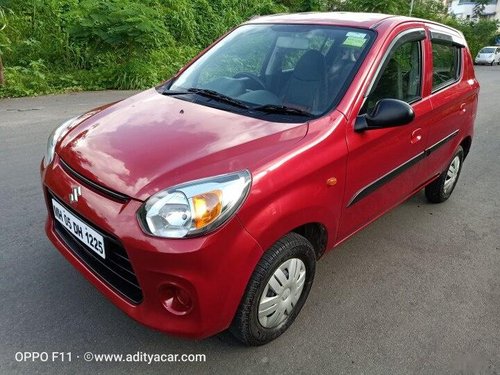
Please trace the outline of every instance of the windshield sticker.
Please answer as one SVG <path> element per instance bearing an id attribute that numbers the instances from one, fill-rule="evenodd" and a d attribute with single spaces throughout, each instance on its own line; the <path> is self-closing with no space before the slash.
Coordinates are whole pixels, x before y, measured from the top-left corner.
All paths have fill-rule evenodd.
<path id="1" fill-rule="evenodd" d="M 355 32 L 349 32 L 345 35 L 348 37 L 363 38 L 363 40 L 366 36 L 366 34 L 365 33 Z"/>
<path id="2" fill-rule="evenodd" d="M 347 46 L 356 47 L 363 47 L 366 42 L 366 39 L 358 37 L 350 36 L 349 36 L 344 40 L 343 45 Z"/>

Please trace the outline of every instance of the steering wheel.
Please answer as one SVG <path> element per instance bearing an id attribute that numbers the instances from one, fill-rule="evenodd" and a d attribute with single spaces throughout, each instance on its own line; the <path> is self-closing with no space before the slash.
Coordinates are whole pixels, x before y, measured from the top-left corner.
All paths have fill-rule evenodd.
<path id="1" fill-rule="evenodd" d="M 250 89 L 257 90 L 267 90 L 265 85 L 263 81 L 256 75 L 252 73 L 246 72 L 240 72 L 242 73 L 238 73 L 232 78 L 249 78 L 252 82 L 248 88 Z"/>

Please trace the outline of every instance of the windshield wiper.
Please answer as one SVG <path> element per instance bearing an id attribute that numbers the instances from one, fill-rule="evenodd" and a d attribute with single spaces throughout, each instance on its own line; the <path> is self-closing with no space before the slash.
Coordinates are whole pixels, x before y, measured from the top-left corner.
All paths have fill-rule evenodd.
<path id="1" fill-rule="evenodd" d="M 260 111 L 268 113 L 284 114 L 293 115 L 305 116 L 309 117 L 313 114 L 304 110 L 287 106 L 281 105 L 267 104 L 265 105 L 264 105 L 252 108 L 254 110 Z"/>
<path id="2" fill-rule="evenodd" d="M 167 90 L 162 91 L 161 94 L 164 95 L 168 96 L 173 95 L 182 95 L 189 94 L 189 92 L 188 91 L 170 90 L 167 89 Z"/>
<path id="3" fill-rule="evenodd" d="M 246 109 L 250 108 L 242 102 L 238 100 L 232 98 L 221 93 L 212 90 L 199 88 L 191 88 L 187 90 L 188 92 L 193 93 L 213 99 L 218 100 L 216 101 L 222 102 L 233 105 L 234 106 Z"/>

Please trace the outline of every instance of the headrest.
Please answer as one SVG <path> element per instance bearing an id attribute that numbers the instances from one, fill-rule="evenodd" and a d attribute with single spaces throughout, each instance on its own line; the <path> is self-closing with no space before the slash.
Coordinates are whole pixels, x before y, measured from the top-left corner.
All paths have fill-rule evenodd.
<path id="1" fill-rule="evenodd" d="M 308 50 L 299 60 L 297 64 L 293 73 L 293 77 L 305 81 L 320 81 L 325 79 L 325 58 L 319 51 L 315 50 Z"/>

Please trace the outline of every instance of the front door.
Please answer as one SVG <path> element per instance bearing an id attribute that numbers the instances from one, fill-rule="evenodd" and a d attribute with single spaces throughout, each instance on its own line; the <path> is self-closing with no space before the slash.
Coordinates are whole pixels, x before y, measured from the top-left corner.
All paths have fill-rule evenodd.
<path id="1" fill-rule="evenodd" d="M 355 118 L 350 119 L 346 136 L 349 153 L 347 168 L 347 179 L 343 210 L 338 233 L 337 243 L 345 239 L 409 196 L 422 181 L 422 170 L 419 164 L 424 155 L 424 141 L 425 127 L 431 108 L 430 101 L 423 94 L 423 86 L 424 44 L 426 36 L 424 28 L 400 31 L 381 62 L 381 69 L 374 80 L 360 112 L 360 116 L 371 112 L 378 100 L 386 98 L 399 99 L 410 103 L 415 113 L 415 119 L 409 124 L 395 127 L 358 132 L 354 130 Z"/>

